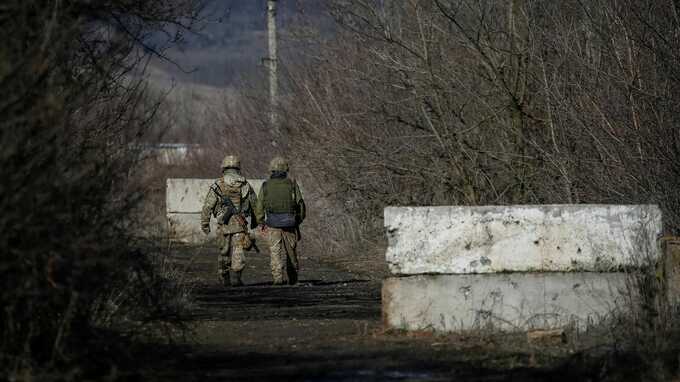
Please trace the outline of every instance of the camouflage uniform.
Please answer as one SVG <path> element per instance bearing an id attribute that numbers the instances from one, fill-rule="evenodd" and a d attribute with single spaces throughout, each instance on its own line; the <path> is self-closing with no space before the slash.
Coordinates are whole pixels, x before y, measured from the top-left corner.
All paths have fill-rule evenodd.
<path id="1" fill-rule="evenodd" d="M 245 259 L 244 252 L 251 247 L 252 243 L 248 233 L 247 223 L 245 217 L 252 213 L 252 208 L 256 203 L 255 193 L 244 177 L 239 174 L 240 163 L 235 156 L 227 156 L 223 162 L 223 177 L 217 179 L 211 187 L 206 196 L 201 215 L 201 228 L 207 234 L 210 230 L 209 226 L 211 215 L 217 219 L 217 240 L 219 248 L 218 263 L 218 274 L 221 278 L 225 286 L 230 285 L 230 270 L 236 278 L 231 285 L 238 286 L 242 285 L 241 274 L 245 266 Z M 228 208 L 223 202 L 224 197 L 228 198 L 238 212 L 232 215 L 227 222 L 224 222 L 224 216 Z"/>
<path id="2" fill-rule="evenodd" d="M 295 181 L 287 178 L 288 166 L 283 158 L 277 157 L 272 160 L 270 167 L 272 174 L 271 178 L 264 183 L 259 193 L 255 210 L 255 216 L 258 224 L 266 224 L 271 258 L 271 270 L 274 284 L 279 285 L 286 283 L 293 285 L 298 282 L 299 263 L 296 251 L 298 242 L 300 238 L 299 225 L 305 218 L 305 204 L 298 186 Z"/>

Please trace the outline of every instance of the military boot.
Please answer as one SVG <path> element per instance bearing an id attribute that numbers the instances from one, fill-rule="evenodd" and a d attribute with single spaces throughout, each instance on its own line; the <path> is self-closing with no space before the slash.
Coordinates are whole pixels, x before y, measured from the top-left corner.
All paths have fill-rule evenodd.
<path id="1" fill-rule="evenodd" d="M 228 272 L 225 273 L 221 275 L 220 276 L 222 284 L 224 287 L 228 287 L 231 286 L 230 280 L 230 276 Z"/>
<path id="2" fill-rule="evenodd" d="M 298 271 L 291 267 L 290 266 L 287 270 L 287 277 L 288 285 L 297 285 L 298 281 Z"/>
<path id="3" fill-rule="evenodd" d="M 231 285 L 235 287 L 238 287 L 243 286 L 242 277 L 241 279 L 242 271 L 237 271 L 235 272 L 234 273 L 235 279 L 232 283 Z"/>

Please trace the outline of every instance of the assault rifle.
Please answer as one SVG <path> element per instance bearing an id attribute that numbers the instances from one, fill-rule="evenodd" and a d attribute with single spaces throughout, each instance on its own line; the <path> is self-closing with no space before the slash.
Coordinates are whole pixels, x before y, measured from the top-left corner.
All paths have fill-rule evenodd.
<path id="1" fill-rule="evenodd" d="M 222 216 L 220 217 L 221 223 L 227 225 L 231 217 L 236 214 L 239 214 L 240 212 L 234 205 L 232 201 L 227 197 L 221 194 L 214 188 L 211 188 L 216 195 L 221 201 L 222 208 L 223 212 Z"/>
<path id="2" fill-rule="evenodd" d="M 221 201 L 222 208 L 224 212 L 220 218 L 223 225 L 228 225 L 230 220 L 232 216 L 237 215 L 240 217 L 240 221 L 243 226 L 247 225 L 244 217 L 240 215 L 241 211 L 235 207 L 232 201 L 228 197 L 224 196 L 217 192 L 214 188 L 213 191 Z M 251 244 L 251 248 L 257 253 L 262 253 L 254 240 L 256 239 L 251 237 L 250 240 Z M 250 235 L 246 230 L 245 235 Z"/>

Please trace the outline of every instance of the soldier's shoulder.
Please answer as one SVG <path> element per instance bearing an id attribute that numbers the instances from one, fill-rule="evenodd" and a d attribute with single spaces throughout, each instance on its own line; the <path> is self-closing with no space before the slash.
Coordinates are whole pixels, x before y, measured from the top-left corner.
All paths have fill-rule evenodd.
<path id="1" fill-rule="evenodd" d="M 218 190 L 223 186 L 224 182 L 222 178 L 217 178 L 211 183 L 210 188 L 212 189 L 216 189 Z"/>

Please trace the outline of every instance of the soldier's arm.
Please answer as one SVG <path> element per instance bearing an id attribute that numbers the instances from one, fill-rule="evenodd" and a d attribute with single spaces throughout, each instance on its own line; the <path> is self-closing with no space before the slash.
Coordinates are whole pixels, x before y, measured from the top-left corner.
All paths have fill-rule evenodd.
<path id="1" fill-rule="evenodd" d="M 264 195 L 263 197 L 264 184 L 263 184 L 256 199 L 255 208 L 254 210 L 255 216 L 256 221 L 258 225 L 263 224 L 264 224 L 265 215 L 264 206 Z"/>
<path id="2" fill-rule="evenodd" d="M 201 221 L 201 228 L 209 227 L 210 218 L 218 202 L 217 197 L 211 186 L 211 188 L 206 196 L 202 209 L 200 223 Z"/>
<path id="3" fill-rule="evenodd" d="M 255 228 L 257 225 L 257 220 L 255 214 L 255 209 L 257 202 L 257 197 L 251 185 L 247 183 L 246 187 L 245 198 L 245 204 L 246 208 L 243 211 L 246 215 L 250 217 L 251 221 L 251 228 Z"/>
<path id="4" fill-rule="evenodd" d="M 255 207 L 257 198 L 252 187 L 247 183 L 242 187 L 241 195 L 243 202 L 241 210 L 243 213 L 248 214 L 252 213 Z"/>
<path id="5" fill-rule="evenodd" d="M 255 205 L 256 207 L 258 197 L 257 196 L 253 189 L 249 184 L 249 189 L 248 198 L 250 202 L 250 205 L 254 207 Z"/>
<path id="6" fill-rule="evenodd" d="M 306 216 L 306 205 L 305 205 L 303 197 L 298 185 L 296 181 L 295 183 L 295 191 L 296 201 L 298 208 L 298 218 L 299 220 L 298 224 L 302 223 Z"/>

